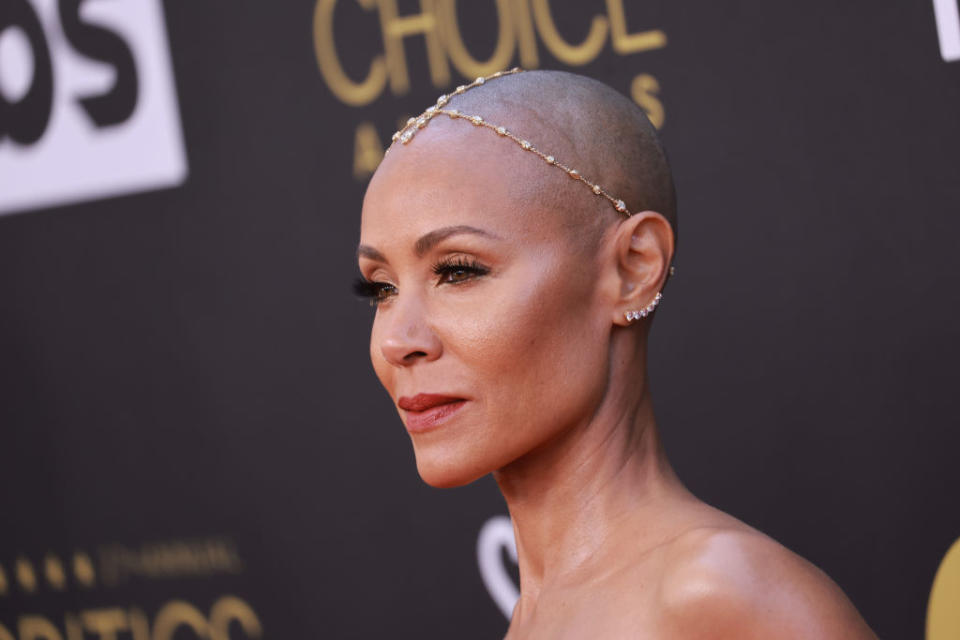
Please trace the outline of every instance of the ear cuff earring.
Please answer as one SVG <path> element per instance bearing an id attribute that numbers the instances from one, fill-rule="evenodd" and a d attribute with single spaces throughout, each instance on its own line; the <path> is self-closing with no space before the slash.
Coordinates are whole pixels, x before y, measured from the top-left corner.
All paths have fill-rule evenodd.
<path id="1" fill-rule="evenodd" d="M 653 312 L 662 299 L 662 293 L 658 292 L 653 300 L 643 309 L 636 311 L 629 311 L 624 314 L 627 321 L 632 322 L 646 317 Z"/>

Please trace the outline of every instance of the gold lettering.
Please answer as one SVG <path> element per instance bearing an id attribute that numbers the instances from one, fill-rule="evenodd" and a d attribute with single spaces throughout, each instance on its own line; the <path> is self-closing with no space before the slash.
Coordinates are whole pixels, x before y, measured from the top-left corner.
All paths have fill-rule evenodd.
<path id="1" fill-rule="evenodd" d="M 32 592 L 36 589 L 37 583 L 36 575 L 30 561 L 22 557 L 15 560 L 15 572 L 18 583 L 22 590 L 28 593 Z"/>
<path id="2" fill-rule="evenodd" d="M 52 554 L 48 554 L 45 558 L 44 563 L 44 571 L 47 581 L 52 588 L 56 590 L 63 590 L 66 585 L 66 575 L 62 563 L 57 557 Z"/>
<path id="3" fill-rule="evenodd" d="M 321 73 L 333 93 L 344 103 L 354 106 L 362 106 L 375 100 L 383 90 L 387 78 L 386 66 L 382 55 L 374 56 L 367 78 L 358 84 L 348 77 L 339 60 L 334 40 L 333 17 L 336 0 L 318 0 L 315 9 L 313 23 L 315 53 Z M 362 7 L 369 10 L 372 6 L 370 0 L 358 0 Z"/>
<path id="4" fill-rule="evenodd" d="M 950 640 L 960 637 L 960 609 L 957 605 L 960 600 L 960 538 L 949 548 L 935 574 L 927 607 L 926 626 L 926 640 Z"/>
<path id="5" fill-rule="evenodd" d="M 520 62 L 521 66 L 527 69 L 533 69 L 539 67 L 539 61 L 536 37 L 530 11 L 529 0 L 511 0 L 516 26 L 517 42 L 518 40 Z"/>
<path id="6" fill-rule="evenodd" d="M 437 10 L 441 35 L 451 59 L 460 73 L 469 78 L 489 75 L 508 66 L 513 57 L 516 47 L 516 42 L 513 30 L 511 10 L 508 0 L 496 0 L 498 19 L 497 43 L 493 54 L 485 61 L 480 61 L 472 57 L 463 41 L 458 24 L 456 6 L 456 0 L 438 0 Z"/>
<path id="7" fill-rule="evenodd" d="M 533 0 L 533 13 L 537 28 L 546 46 L 557 59 L 564 63 L 576 66 L 584 65 L 595 59 L 602 49 L 604 45 L 608 28 L 607 20 L 602 16 L 594 16 L 586 39 L 580 45 L 573 45 L 563 40 L 552 17 L 548 0 Z"/>
<path id="8" fill-rule="evenodd" d="M 607 0 L 607 6 L 611 29 L 611 38 L 614 51 L 622 55 L 665 47 L 667 43 L 666 34 L 660 30 L 649 30 L 628 35 L 623 0 Z"/>
<path id="9" fill-rule="evenodd" d="M 180 626 L 188 626 L 198 638 L 206 640 L 210 638 L 210 630 L 204 615 L 189 603 L 182 601 L 170 601 L 158 613 L 154 621 L 153 632 L 153 640 L 174 640 L 174 634 Z"/>
<path id="10" fill-rule="evenodd" d="M 397 0 L 377 0 L 379 7 L 381 24 L 391 89 L 394 94 L 404 94 L 409 91 L 410 83 L 403 41 L 408 36 L 422 34 L 426 43 L 428 63 L 433 84 L 438 87 L 447 85 L 450 81 L 449 67 L 438 32 L 434 0 L 420 0 L 421 13 L 398 17 Z"/>
<path id="11" fill-rule="evenodd" d="M 118 632 L 126 630 L 128 627 L 127 615 L 122 609 L 114 608 L 112 609 L 104 609 L 85 611 L 80 614 L 85 628 L 89 631 L 98 635 L 101 640 L 117 640 L 117 636 Z"/>
<path id="12" fill-rule="evenodd" d="M 91 558 L 86 553 L 80 552 L 76 552 L 73 557 L 73 569 L 74 575 L 79 584 L 85 587 L 92 587 L 95 581 L 95 573 Z"/>
<path id="13" fill-rule="evenodd" d="M 132 640 L 150 640 L 150 635 L 149 622 L 145 613 L 141 609 L 134 608 L 129 611 L 129 624 L 132 636 Z"/>
<path id="14" fill-rule="evenodd" d="M 20 640 L 62 640 L 62 636 L 54 625 L 46 619 L 40 616 L 30 615 L 20 616 L 18 627 Z"/>
<path id="15" fill-rule="evenodd" d="M 8 581 L 5 572 L 1 564 L 0 567 L 0 596 L 6 595 L 8 588 Z"/>
<path id="16" fill-rule="evenodd" d="M 358 125 L 355 135 L 354 156 L 353 174 L 359 181 L 373 174 L 384 156 L 384 148 L 381 142 L 376 129 L 372 123 L 363 122 Z"/>
<path id="17" fill-rule="evenodd" d="M 210 619 L 211 640 L 230 640 L 229 629 L 231 621 L 237 621 L 248 638 L 262 638 L 262 628 L 259 620 L 254 612 L 248 604 L 239 598 L 231 596 L 223 596 L 211 607 Z"/>
<path id="18" fill-rule="evenodd" d="M 11 632 L 4 626 L 0 623 L 0 640 L 16 640 Z"/>
<path id="19" fill-rule="evenodd" d="M 640 74 L 633 79 L 631 86 L 631 96 L 637 105 L 643 109 L 653 125 L 659 130 L 663 126 L 665 119 L 665 111 L 663 105 L 658 97 L 660 87 L 656 78 L 648 74 Z"/>
<path id="20" fill-rule="evenodd" d="M 82 625 L 76 616 L 69 613 L 65 615 L 65 627 L 67 640 L 84 640 L 84 633 Z"/>

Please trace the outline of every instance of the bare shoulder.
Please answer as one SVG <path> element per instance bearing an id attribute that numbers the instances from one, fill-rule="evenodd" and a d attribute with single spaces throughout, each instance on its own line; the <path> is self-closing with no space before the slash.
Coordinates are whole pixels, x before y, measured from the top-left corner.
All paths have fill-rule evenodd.
<path id="1" fill-rule="evenodd" d="M 806 638 L 857 640 L 875 640 L 875 636 L 843 592 L 824 572 L 764 534 L 739 523 L 731 526 L 700 528 L 688 532 L 671 542 L 663 551 L 663 568 L 658 597 L 659 618 L 666 637 L 677 638 L 797 639 Z"/>

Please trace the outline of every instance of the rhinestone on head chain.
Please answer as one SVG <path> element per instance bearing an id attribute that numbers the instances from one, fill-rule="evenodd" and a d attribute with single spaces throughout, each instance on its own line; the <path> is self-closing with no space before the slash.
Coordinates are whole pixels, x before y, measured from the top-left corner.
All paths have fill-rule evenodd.
<path id="1" fill-rule="evenodd" d="M 499 71 L 487 77 L 479 77 L 468 85 L 460 85 L 451 93 L 442 95 L 437 99 L 436 103 L 419 116 L 408 120 L 407 125 L 393 135 L 392 139 L 393 143 L 399 142 L 405 145 L 409 143 L 418 131 L 426 127 L 432 119 L 441 113 L 452 119 L 465 118 L 475 126 L 488 128 L 502 137 L 508 138 L 525 150 L 535 154 L 548 164 L 562 169 L 570 178 L 585 183 L 593 193 L 604 198 L 610 202 L 617 212 L 628 218 L 631 214 L 623 201 L 612 196 L 599 185 L 587 179 L 576 169 L 567 166 L 554 157 L 541 151 L 527 140 L 519 137 L 503 126 L 492 124 L 480 116 L 464 114 L 457 110 L 444 108 L 455 95 L 461 94 L 492 79 L 523 72 L 522 68 L 516 67 L 507 71 Z M 645 310 L 631 313 L 643 314 L 631 319 L 645 317 L 650 311 Z M 654 307 L 659 300 L 659 295 L 652 304 Z"/>

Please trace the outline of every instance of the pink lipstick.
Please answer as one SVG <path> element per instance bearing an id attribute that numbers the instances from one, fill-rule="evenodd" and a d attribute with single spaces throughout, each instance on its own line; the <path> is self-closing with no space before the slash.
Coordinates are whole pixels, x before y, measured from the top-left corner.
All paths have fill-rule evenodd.
<path id="1" fill-rule="evenodd" d="M 403 396 L 398 399 L 397 406 L 406 413 L 406 428 L 412 433 L 424 432 L 438 426 L 448 418 L 454 414 L 466 404 L 466 399 L 438 394 L 418 394 L 412 397 Z"/>

